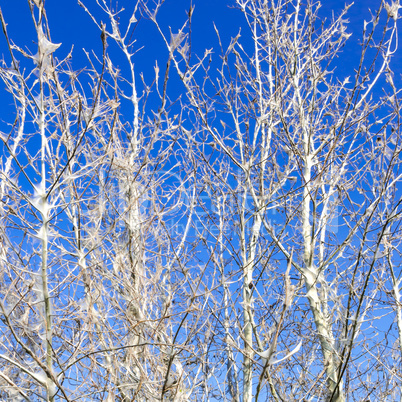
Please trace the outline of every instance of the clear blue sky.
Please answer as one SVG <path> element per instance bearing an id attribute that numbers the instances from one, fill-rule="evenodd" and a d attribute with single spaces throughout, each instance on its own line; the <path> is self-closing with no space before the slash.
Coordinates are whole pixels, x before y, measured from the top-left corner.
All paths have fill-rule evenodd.
<path id="1" fill-rule="evenodd" d="M 49 22 L 52 42 L 62 44 L 54 55 L 59 61 L 67 56 L 74 45 L 73 57 L 71 64 L 75 71 L 89 65 L 83 49 L 101 54 L 102 46 L 99 30 L 76 0 L 46 0 L 45 4 Z M 242 42 L 244 47 L 250 41 L 242 12 L 228 8 L 234 4 L 234 0 L 193 0 L 194 8 L 192 32 L 192 49 L 195 54 L 202 55 L 207 47 L 215 50 L 214 58 L 219 66 L 219 48 L 213 22 L 220 31 L 223 46 L 228 46 L 231 38 L 237 35 L 239 27 L 243 27 Z M 139 77 L 140 72 L 144 75 L 146 81 L 149 85 L 154 79 L 154 67 L 156 59 L 163 74 L 168 54 L 166 48 L 157 32 L 153 23 L 149 21 L 141 21 L 133 35 L 136 40 L 135 49 L 142 48 L 134 58 L 137 77 L 138 93 L 142 92 Z M 347 43 L 336 67 L 336 73 L 341 81 L 347 76 L 353 76 L 359 62 L 360 52 L 358 44 L 361 37 L 364 20 L 370 20 L 369 8 L 376 11 L 382 0 L 356 0 L 348 14 L 349 21 L 348 32 L 353 34 Z M 4 0 L 0 5 L 7 23 L 9 35 L 15 44 L 32 54 L 37 53 L 36 36 L 27 0 Z M 186 11 L 190 8 L 191 0 L 166 0 L 157 18 L 168 37 L 170 28 L 176 33 L 185 22 L 187 17 Z M 346 2 L 334 0 L 324 0 L 319 15 L 322 19 L 331 18 L 332 11 L 338 16 Z M 0 122 L 8 119 L 4 116 L 15 113 L 11 97 L 6 94 L 1 87 L 2 95 L 0 99 Z M 115 65 L 120 68 L 124 77 L 127 65 L 124 57 L 109 38 L 109 52 Z M 131 15 L 136 1 L 122 0 L 119 5 L 126 8 L 126 12 L 120 14 L 123 27 Z M 175 80 L 176 76 L 172 71 L 169 89 L 170 98 L 174 99 L 182 94 L 182 86 Z M 84 4 L 91 10 L 98 19 L 107 22 L 107 17 L 97 5 L 95 0 L 83 0 Z M 10 66 L 10 60 L 4 35 L 0 35 L 0 55 Z M 401 51 L 398 60 L 394 57 L 393 68 L 396 74 L 394 78 L 397 84 L 400 79 Z M 34 67 L 33 62 L 18 55 L 21 60 L 21 66 L 30 70 Z"/>
<path id="2" fill-rule="evenodd" d="M 52 41 L 63 45 L 55 55 L 60 59 L 68 53 L 72 45 L 74 45 L 73 62 L 73 68 L 82 68 L 86 63 L 82 49 L 100 51 L 101 47 L 100 35 L 94 24 L 75 0 L 45 0 L 46 8 L 51 30 Z M 192 0 L 195 7 L 193 26 L 193 48 L 198 54 L 202 54 L 203 49 L 213 47 L 217 49 L 216 35 L 213 26 L 213 21 L 217 25 L 224 41 L 228 44 L 231 38 L 236 35 L 239 27 L 243 25 L 244 21 L 241 12 L 229 9 L 228 5 L 233 4 L 234 0 Z M 36 37 L 26 0 L 7 0 L 1 2 L 1 7 L 8 25 L 9 34 L 16 44 L 24 48 L 30 49 L 32 53 L 36 53 L 35 45 Z M 138 72 L 143 72 L 146 78 L 152 79 L 154 61 L 162 55 L 166 55 L 166 51 L 152 23 L 148 21 L 140 24 L 133 37 L 137 38 L 137 47 L 145 46 L 135 59 Z M 358 57 L 357 41 L 361 35 L 364 19 L 370 19 L 369 8 L 376 11 L 382 0 L 356 0 L 348 14 L 349 23 L 348 31 L 353 33 L 343 53 L 349 68 Z M 190 5 L 190 0 L 166 0 L 159 15 L 159 20 L 168 33 L 168 26 L 175 32 L 182 26 L 186 19 L 186 12 Z M 324 0 L 319 14 L 323 18 L 330 18 L 332 10 L 338 15 L 346 2 L 334 0 Z M 94 14 L 105 22 L 107 18 L 100 11 L 94 0 L 82 0 Z M 126 17 L 131 15 L 134 1 L 123 0 L 118 3 L 127 9 Z M 0 52 L 9 61 L 5 41 L 2 34 L 0 41 Z M 121 14 L 122 22 L 125 16 Z"/>

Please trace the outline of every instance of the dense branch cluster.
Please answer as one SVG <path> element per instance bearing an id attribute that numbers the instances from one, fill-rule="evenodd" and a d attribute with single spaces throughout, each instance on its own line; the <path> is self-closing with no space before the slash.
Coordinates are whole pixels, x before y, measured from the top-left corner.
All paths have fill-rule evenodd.
<path id="1" fill-rule="evenodd" d="M 12 102 L 12 111 L 0 117 L 0 399 L 6 401 L 285 401 L 399 400 L 402 396 L 401 222 L 402 142 L 399 78 L 392 70 L 394 56 L 398 51 L 399 2 L 383 3 L 364 25 L 357 60 L 348 77 L 338 74 L 342 51 L 350 36 L 347 19 L 348 7 L 330 20 L 320 20 L 320 3 L 297 0 L 237 0 L 228 13 L 242 13 L 244 26 L 228 44 L 216 26 L 217 48 L 200 55 L 191 47 L 197 10 L 190 4 L 180 29 L 166 29 L 160 15 L 165 2 L 136 1 L 125 10 L 107 0 L 79 1 L 84 17 L 99 30 L 101 53 L 85 51 L 88 67 L 79 71 L 73 69 L 76 50 L 60 61 L 62 45 L 53 43 L 44 0 L 26 0 L 36 32 L 35 50 L 14 42 L 8 31 L 10 23 L 0 8 L 3 57 L 0 68 L 1 89 Z M 136 31 L 146 23 L 166 46 L 166 53 L 155 55 L 154 82 L 148 82 L 136 67 Z"/>

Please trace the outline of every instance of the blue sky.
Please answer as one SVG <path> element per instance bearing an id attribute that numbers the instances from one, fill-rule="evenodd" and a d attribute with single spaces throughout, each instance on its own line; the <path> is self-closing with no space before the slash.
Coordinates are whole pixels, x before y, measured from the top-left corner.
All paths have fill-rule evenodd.
<path id="1" fill-rule="evenodd" d="M 79 6 L 75 0 L 46 0 L 46 7 L 53 42 L 62 44 L 55 56 L 59 59 L 66 55 L 74 44 L 73 67 L 79 69 L 86 65 L 86 60 L 82 49 L 100 51 L 101 45 L 99 32 L 83 9 Z M 213 27 L 213 21 L 219 30 L 225 46 L 229 44 L 230 38 L 235 36 L 244 22 L 241 12 L 228 9 L 228 4 L 233 4 L 233 1 L 193 0 L 195 7 L 193 22 L 193 48 L 197 54 L 201 54 L 205 48 L 214 47 L 218 51 L 215 31 Z M 7 0 L 2 2 L 1 7 L 8 26 L 9 34 L 16 44 L 35 53 L 35 44 L 36 36 L 26 0 Z M 146 78 L 153 79 L 153 63 L 162 55 L 166 58 L 167 52 L 151 21 L 142 21 L 133 36 L 137 39 L 136 47 L 144 47 L 138 54 L 136 58 L 137 73 L 143 72 Z M 349 24 L 348 31 L 353 33 L 343 53 L 343 65 L 349 67 L 358 61 L 358 51 L 357 42 L 361 35 L 364 20 L 370 18 L 369 9 L 376 10 L 380 4 L 381 0 L 356 0 L 348 13 Z M 188 0 L 166 0 L 161 9 L 158 20 L 168 33 L 168 26 L 175 32 L 182 26 L 186 19 L 186 12 L 192 3 Z M 324 0 L 319 13 L 321 18 L 330 18 L 333 10 L 336 16 L 347 2 L 342 1 Z M 99 9 L 94 0 L 84 0 L 85 5 L 101 20 L 106 21 L 107 17 Z M 131 15 L 134 2 L 125 0 L 118 3 L 127 10 L 126 17 Z M 7 53 L 5 41 L 3 35 L 0 40 L 0 50 L 3 55 Z M 124 12 L 121 16 L 123 22 L 125 18 Z"/>
<path id="2" fill-rule="evenodd" d="M 193 0 L 166 0 L 160 10 L 158 20 L 167 38 L 170 30 L 176 34 L 186 21 L 189 8 L 192 3 L 195 7 L 192 29 L 192 53 L 201 57 L 205 49 L 214 48 L 212 67 L 220 65 L 220 50 L 213 24 L 219 29 L 224 48 L 228 46 L 231 38 L 236 36 L 242 26 L 242 46 L 252 45 L 241 11 L 228 8 L 235 1 Z M 52 42 L 62 44 L 54 55 L 60 61 L 74 48 L 71 64 L 73 70 L 79 70 L 89 65 L 84 50 L 101 55 L 102 47 L 99 30 L 76 0 L 45 0 Z M 140 49 L 134 58 L 138 93 L 143 92 L 139 76 L 143 74 L 147 84 L 151 84 L 155 77 L 154 68 L 156 60 L 163 75 L 168 55 L 166 48 L 152 21 L 141 20 L 132 36 L 136 41 L 133 48 Z M 337 68 L 335 74 L 341 81 L 348 76 L 353 77 L 354 71 L 358 66 L 360 55 L 359 41 L 362 35 L 364 20 L 370 20 L 370 9 L 375 10 L 381 5 L 381 0 L 357 0 L 350 9 L 347 16 L 349 20 L 348 32 L 352 34 L 339 58 L 332 65 Z M 36 36 L 27 0 L 7 0 L 2 2 L 1 7 L 6 21 L 9 35 L 15 44 L 32 54 L 37 53 Z M 318 15 L 323 19 L 331 19 L 332 13 L 338 16 L 346 3 L 342 1 L 324 1 Z M 128 73 L 125 57 L 109 38 L 109 52 L 115 66 L 120 68 L 123 76 Z M 171 101 L 184 94 L 182 85 L 177 81 L 177 76 L 173 68 L 170 73 L 169 92 Z M 99 21 L 108 22 L 108 28 L 110 28 L 106 14 L 101 11 L 95 0 L 84 0 L 83 2 Z M 123 30 L 132 13 L 135 2 L 124 0 L 118 3 L 119 7 L 123 7 L 127 10 L 120 14 Z M 0 100 L 0 106 L 3 113 L 14 112 L 11 96 L 3 95 Z M 10 66 L 10 58 L 4 37 L 0 36 L 0 54 Z M 399 59 L 395 57 L 392 62 L 396 83 L 400 78 L 400 67 L 401 57 L 399 52 Z M 29 71 L 34 67 L 33 62 L 20 57 L 21 63 Z M 386 12 L 382 12 L 382 17 L 385 21 Z M 155 110 L 160 106 L 155 103 Z M 381 35 L 381 29 L 376 34 Z"/>
<path id="3" fill-rule="evenodd" d="M 213 24 L 219 29 L 224 48 L 228 46 L 231 38 L 236 36 L 241 26 L 243 30 L 242 39 L 243 47 L 250 41 L 249 33 L 244 25 L 244 17 L 239 10 L 230 9 L 229 6 L 234 4 L 233 0 L 224 1 L 204 0 L 165 0 L 157 19 L 168 38 L 170 28 L 174 34 L 182 27 L 187 18 L 187 13 L 192 3 L 195 7 L 192 29 L 192 49 L 195 54 L 201 56 L 205 49 L 214 48 L 213 61 L 218 68 L 220 61 L 220 50 Z M 52 42 L 62 44 L 54 55 L 59 61 L 67 56 L 74 46 L 71 64 L 73 70 L 79 70 L 89 65 L 83 49 L 101 55 L 102 47 L 99 30 L 76 0 L 46 0 L 46 11 L 48 17 Z M 142 91 L 139 76 L 141 72 L 144 76 L 148 85 L 154 80 L 154 67 L 157 59 L 162 77 L 165 68 L 168 54 L 165 46 L 152 22 L 142 20 L 133 34 L 136 41 L 133 48 L 140 49 L 134 58 L 137 80 L 137 89 L 140 95 Z M 370 20 L 369 8 L 376 11 L 382 0 L 357 0 L 348 12 L 348 32 L 352 34 L 338 60 L 333 63 L 337 70 L 335 75 L 341 80 L 348 76 L 353 76 L 359 62 L 360 53 L 359 42 L 361 37 L 364 20 Z M 37 52 L 35 32 L 27 0 L 7 0 L 2 2 L 1 7 L 6 21 L 9 35 L 15 44 L 32 54 Z M 332 14 L 338 15 L 346 3 L 342 1 L 323 1 L 319 14 L 321 19 L 331 18 Z M 123 75 L 128 72 L 125 57 L 109 39 L 109 52 L 115 65 L 121 69 Z M 172 100 L 183 94 L 182 85 L 178 82 L 176 73 L 171 69 L 169 93 Z M 99 21 L 108 22 L 108 18 L 100 9 L 95 0 L 84 0 L 83 2 Z M 123 28 L 131 15 L 135 1 L 122 0 L 117 4 L 127 10 L 120 14 Z M 0 100 L 0 106 L 3 113 L 13 113 L 14 109 L 11 98 L 3 95 Z M 10 58 L 4 37 L 0 36 L 0 56 L 10 65 Z M 393 58 L 393 65 L 396 75 L 394 79 L 399 82 L 401 57 L 399 52 L 399 59 Z M 33 68 L 33 62 L 20 57 L 22 65 L 29 70 Z M 385 11 L 381 16 L 385 20 Z"/>

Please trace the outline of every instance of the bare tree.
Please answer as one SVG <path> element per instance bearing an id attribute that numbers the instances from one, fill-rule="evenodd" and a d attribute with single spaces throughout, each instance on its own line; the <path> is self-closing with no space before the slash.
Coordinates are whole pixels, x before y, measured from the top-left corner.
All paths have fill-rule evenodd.
<path id="1" fill-rule="evenodd" d="M 238 0 L 236 4 L 244 15 L 248 29 L 247 40 L 242 42 L 240 32 L 226 48 L 221 42 L 221 66 L 215 73 L 208 62 L 209 53 L 192 65 L 184 51 L 191 41 L 191 21 L 179 31 L 190 40 L 176 50 L 155 20 L 169 50 L 200 129 L 192 138 L 205 165 L 204 184 L 199 189 L 215 196 L 214 207 L 202 229 L 209 233 L 211 260 L 222 278 L 222 297 L 216 305 L 223 305 L 220 321 L 227 366 L 228 389 L 232 399 L 248 401 L 261 397 L 264 386 L 272 400 L 314 400 L 343 401 L 352 395 L 379 400 L 388 395 L 399 395 L 396 386 L 399 380 L 393 365 L 389 365 L 384 386 L 367 387 L 362 379 L 363 374 L 379 367 L 385 336 L 380 339 L 371 336 L 384 325 L 387 308 L 381 306 L 384 287 L 391 277 L 394 296 L 399 303 L 399 283 L 392 268 L 396 265 L 389 261 L 390 277 L 386 273 L 382 245 L 391 237 L 390 226 L 397 225 L 399 205 L 396 187 L 399 180 L 400 125 L 398 103 L 399 91 L 392 82 L 391 58 L 397 49 L 398 3 L 384 4 L 363 27 L 360 59 L 349 77 L 340 80 L 335 74 L 335 61 L 348 38 L 346 14 L 349 7 L 331 21 L 321 22 L 318 18 L 319 3 L 294 1 L 279 2 Z M 240 392 L 235 377 L 233 349 L 244 357 L 237 371 L 242 371 L 243 386 Z M 385 28 L 380 35 L 377 31 L 382 14 Z M 228 292 L 228 282 L 240 284 Z M 242 305 L 242 322 L 236 312 Z M 397 320 L 400 324 L 400 309 L 396 307 Z M 385 92 L 378 96 L 381 85 Z"/>
<path id="2" fill-rule="evenodd" d="M 191 153 L 178 142 L 174 132 L 180 127 L 180 117 L 170 118 L 166 110 L 170 103 L 165 90 L 159 93 L 158 106 L 148 107 L 146 102 L 152 88 L 144 82 L 137 83 L 129 34 L 141 12 L 139 4 L 133 6 L 131 18 L 126 21 L 126 33 L 122 34 L 114 12 L 103 2 L 107 25 L 92 18 L 99 29 L 102 54 L 87 53 L 89 68 L 80 75 L 70 65 L 71 54 L 61 61 L 55 57 L 60 45 L 51 42 L 44 1 L 28 1 L 37 36 L 37 49 L 29 53 L 8 37 L 5 16 L 0 16 L 9 51 L 9 62 L 3 61 L 1 77 L 15 104 L 15 121 L 1 135 L 5 160 L 1 170 L 2 268 L 1 315 L 1 391 L 3 400 L 125 400 L 162 400 L 166 397 L 185 400 L 189 375 L 176 356 L 179 352 L 194 356 L 187 337 L 179 327 L 190 318 L 196 322 L 200 314 L 183 293 L 188 287 L 184 266 L 188 258 L 186 238 L 192 213 L 187 208 L 194 179 L 191 164 L 177 166 L 177 158 L 187 158 Z M 108 41 L 117 44 L 128 63 L 128 76 L 122 76 L 108 55 Z M 119 109 L 132 108 L 123 116 Z"/>
<path id="3" fill-rule="evenodd" d="M 37 49 L 28 50 L 8 36 L 6 16 L 0 14 L 8 55 L 2 62 L 0 76 L 16 109 L 13 118 L 1 127 L 2 152 L 1 179 L 0 394 L 2 400 L 209 401 L 213 400 L 254 401 L 296 401 L 397 400 L 401 398 L 402 319 L 400 285 L 400 166 L 401 138 L 399 78 L 394 76 L 391 66 L 398 43 L 399 2 L 383 3 L 362 28 L 359 57 L 348 75 L 338 71 L 349 35 L 346 18 L 349 7 L 328 21 L 319 19 L 319 3 L 299 1 L 236 0 L 236 9 L 227 13 L 242 13 L 244 24 L 230 43 L 224 43 L 218 25 L 215 29 L 221 57 L 209 50 L 199 57 L 192 50 L 193 22 L 197 12 L 191 4 L 180 27 L 166 31 L 158 16 L 163 3 L 137 2 L 127 11 L 105 0 L 78 3 L 94 28 L 98 29 L 100 53 L 86 52 L 88 68 L 80 72 L 73 70 L 74 51 L 61 60 L 61 45 L 52 42 L 43 0 L 27 1 L 37 35 Z M 132 34 L 141 23 L 152 24 L 166 46 L 166 54 L 156 55 L 155 79 L 149 84 L 135 67 L 136 47 Z M 118 49 L 128 69 L 120 72 L 112 57 Z M 178 99 L 170 94 L 173 79 Z"/>

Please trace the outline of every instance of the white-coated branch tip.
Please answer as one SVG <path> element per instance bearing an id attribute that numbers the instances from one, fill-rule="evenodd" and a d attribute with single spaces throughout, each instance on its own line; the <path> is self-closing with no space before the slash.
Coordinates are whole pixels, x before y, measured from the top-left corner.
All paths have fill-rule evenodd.
<path id="1" fill-rule="evenodd" d="M 396 20 L 398 19 L 398 12 L 400 8 L 402 8 L 399 4 L 399 1 L 396 1 L 389 4 L 385 2 L 384 1 L 384 6 L 387 12 L 389 18 Z"/>

